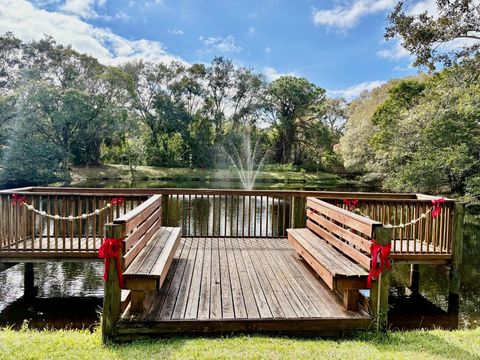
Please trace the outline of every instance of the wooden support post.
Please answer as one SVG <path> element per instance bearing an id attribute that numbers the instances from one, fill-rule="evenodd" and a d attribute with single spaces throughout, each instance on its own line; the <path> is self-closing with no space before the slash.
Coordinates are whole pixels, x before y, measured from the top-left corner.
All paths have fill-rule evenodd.
<path id="1" fill-rule="evenodd" d="M 419 272 L 420 265 L 418 264 L 411 264 L 410 271 L 410 279 L 409 288 L 412 294 L 413 295 L 417 295 L 419 294 L 420 276 L 420 270 Z"/>
<path id="2" fill-rule="evenodd" d="M 34 264 L 32 263 L 25 263 L 24 266 L 24 295 L 22 295 L 26 298 L 31 298 L 35 297 L 36 293 L 34 285 Z"/>
<path id="3" fill-rule="evenodd" d="M 293 228 L 301 228 L 305 227 L 306 216 L 305 197 L 292 197 L 291 216 L 291 222 L 290 227 Z"/>
<path id="4" fill-rule="evenodd" d="M 161 225 L 164 226 L 168 226 L 169 224 L 169 195 L 167 194 L 163 194 L 161 197 L 161 205 L 162 209 L 161 216 Z"/>
<path id="5" fill-rule="evenodd" d="M 461 272 L 463 253 L 463 232 L 465 209 L 464 204 L 458 202 L 454 204 L 452 238 L 452 258 L 450 274 L 450 280 L 448 306 L 448 314 L 458 314 L 459 306 L 460 287 L 461 279 Z"/>
<path id="6" fill-rule="evenodd" d="M 131 290 L 131 308 L 130 308 L 133 313 L 141 313 L 144 309 L 145 290 Z"/>
<path id="7" fill-rule="evenodd" d="M 115 325 L 121 314 L 121 290 L 115 262 L 117 260 L 112 259 L 109 269 L 108 278 L 105 282 L 104 287 L 104 297 L 102 323 L 102 341 L 106 343 L 112 340 L 115 336 Z M 108 238 L 124 238 L 124 225 L 109 223 L 105 225 L 105 236 Z M 120 258 L 122 255 L 121 250 L 120 252 Z"/>
<path id="8" fill-rule="evenodd" d="M 358 306 L 360 298 L 360 294 L 358 290 L 344 290 L 343 294 L 344 305 L 345 309 L 354 311 L 358 310 Z"/>
<path id="9" fill-rule="evenodd" d="M 388 325 L 388 312 L 389 304 L 388 306 L 389 286 L 389 271 L 384 270 L 379 277 L 372 283 L 372 287 L 370 293 L 370 300 L 373 318 L 375 322 L 375 327 L 377 331 L 386 330 Z M 376 242 L 381 245 L 386 245 L 391 241 L 392 233 L 392 229 L 390 228 L 379 227 L 374 229 L 374 235 L 373 237 Z"/>

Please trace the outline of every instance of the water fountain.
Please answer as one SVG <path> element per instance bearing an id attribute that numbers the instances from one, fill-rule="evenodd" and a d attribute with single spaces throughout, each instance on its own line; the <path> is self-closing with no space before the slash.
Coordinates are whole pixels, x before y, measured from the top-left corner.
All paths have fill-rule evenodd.
<path id="1" fill-rule="evenodd" d="M 251 138 L 249 134 L 243 134 L 240 146 L 232 146 L 232 151 L 227 151 L 224 147 L 224 151 L 238 175 L 245 190 L 252 190 L 259 172 L 261 169 L 266 158 L 267 153 L 264 153 L 260 158 L 259 149 L 259 141 L 257 140 L 252 150 L 251 142 Z"/>

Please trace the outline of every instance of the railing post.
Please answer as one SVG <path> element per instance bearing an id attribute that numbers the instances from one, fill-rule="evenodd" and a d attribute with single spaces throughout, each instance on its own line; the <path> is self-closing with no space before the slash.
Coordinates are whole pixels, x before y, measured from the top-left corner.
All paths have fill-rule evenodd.
<path id="1" fill-rule="evenodd" d="M 290 227 L 293 228 L 301 228 L 305 227 L 306 216 L 306 212 L 305 203 L 306 199 L 307 198 L 303 197 L 292 196 L 291 217 L 291 222 Z"/>
<path id="2" fill-rule="evenodd" d="M 464 204 L 457 201 L 454 205 L 452 239 L 452 256 L 450 274 L 449 299 L 448 300 L 448 314 L 458 314 L 459 306 L 459 300 L 461 276 L 461 272 L 463 253 L 463 232 L 465 209 Z"/>
<path id="3" fill-rule="evenodd" d="M 169 226 L 169 194 L 162 194 L 161 197 L 161 208 L 162 206 L 161 215 L 161 225 L 164 226 Z"/>
<path id="4" fill-rule="evenodd" d="M 104 296 L 102 322 L 102 340 L 104 344 L 112 340 L 115 336 L 116 328 L 115 328 L 117 320 L 120 318 L 121 306 L 121 290 L 119 282 L 119 278 L 115 264 L 116 259 L 111 259 L 111 264 L 109 268 L 108 278 L 105 282 L 104 287 Z M 106 238 L 114 238 L 118 239 L 124 237 L 124 224 L 117 224 L 109 223 L 105 225 L 105 234 Z M 122 251 L 120 249 L 120 259 L 122 255 Z"/>
<path id="5" fill-rule="evenodd" d="M 375 322 L 376 331 L 387 329 L 388 321 L 388 312 L 389 304 L 388 306 L 389 284 L 389 271 L 383 270 L 376 281 L 373 282 L 370 294 L 370 300 L 373 318 Z M 391 240 L 392 232 L 391 228 L 378 227 L 374 229 L 374 235 L 373 237 L 376 242 L 381 245 L 387 245 Z"/>

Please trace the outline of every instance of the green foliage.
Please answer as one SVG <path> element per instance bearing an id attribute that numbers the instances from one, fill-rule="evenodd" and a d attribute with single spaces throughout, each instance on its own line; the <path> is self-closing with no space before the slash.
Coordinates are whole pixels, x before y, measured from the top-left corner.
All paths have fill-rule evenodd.
<path id="1" fill-rule="evenodd" d="M 15 187 L 33 184 L 33 185 L 69 180 L 69 175 L 62 165 L 62 161 L 64 157 L 62 149 L 51 143 L 46 142 L 41 138 L 23 129 L 15 133 L 12 137 L 7 148 L 5 148 L 5 153 L 0 170 L 0 183 Z"/>
<path id="2" fill-rule="evenodd" d="M 362 162 L 357 159 L 355 164 L 361 164 L 361 168 L 381 175 L 386 188 L 397 191 L 412 191 L 432 193 L 445 192 L 463 192 L 466 179 L 479 171 L 480 131 L 478 120 L 480 116 L 480 88 L 478 84 L 479 73 L 477 60 L 476 66 L 472 63 L 446 69 L 427 78 L 401 80 L 391 85 L 388 90 L 382 89 L 384 101 L 375 104 L 372 95 L 366 96 L 369 100 L 351 107 L 351 117 L 347 123 L 345 137 L 341 139 L 342 151 L 346 162 L 353 158 L 348 152 L 358 155 Z M 350 127 L 352 121 L 359 122 L 359 118 L 368 131 L 361 133 L 367 140 L 358 141 L 354 137 L 362 127 Z M 369 102 L 374 105 L 365 113 L 365 105 Z"/>
<path id="3" fill-rule="evenodd" d="M 268 93 L 270 105 L 269 109 L 275 119 L 274 126 L 276 138 L 274 143 L 275 151 L 274 160 L 281 163 L 287 163 L 292 161 L 297 162 L 300 156 L 298 149 L 293 148 L 298 144 L 303 132 L 304 138 L 309 136 L 309 129 L 312 122 L 311 117 L 318 113 L 315 108 L 325 101 L 325 90 L 311 83 L 307 79 L 290 76 L 283 76 L 268 85 Z"/>
<path id="4" fill-rule="evenodd" d="M 366 172 L 370 161 L 374 155 L 373 150 L 370 145 L 370 141 L 375 128 L 371 120 L 377 108 L 388 98 L 390 89 L 398 84 L 398 80 L 393 80 L 369 92 L 364 92 L 356 99 L 350 103 L 346 112 L 347 119 L 343 135 L 340 139 L 339 151 L 343 159 L 345 168 L 349 171 L 356 172 Z"/>
<path id="5" fill-rule="evenodd" d="M 436 0 L 437 14 L 430 14 L 426 11 L 417 15 L 410 15 L 409 9 L 405 9 L 404 2 L 399 2 L 388 18 L 389 22 L 385 34 L 386 39 L 398 38 L 401 42 L 402 46 L 415 56 L 414 66 L 427 66 L 431 71 L 435 69 L 436 63 L 440 62 L 449 67 L 458 60 L 464 60 L 478 53 L 480 46 L 480 8 L 475 0 Z M 451 42 L 455 40 L 463 40 L 463 44 L 459 49 L 451 50 Z"/>
<path id="6" fill-rule="evenodd" d="M 465 199 L 469 207 L 473 207 L 477 212 L 477 214 L 479 209 L 480 211 L 480 175 L 474 175 L 466 180 Z"/>
<path id="7" fill-rule="evenodd" d="M 416 79 L 407 79 L 399 82 L 388 90 L 388 97 L 383 103 L 376 108 L 371 118 L 372 125 L 376 126 L 376 130 L 371 140 L 371 144 L 375 147 L 377 151 L 386 151 L 391 145 L 400 130 L 399 126 L 403 112 L 407 111 L 414 106 L 425 87 L 423 83 Z"/>

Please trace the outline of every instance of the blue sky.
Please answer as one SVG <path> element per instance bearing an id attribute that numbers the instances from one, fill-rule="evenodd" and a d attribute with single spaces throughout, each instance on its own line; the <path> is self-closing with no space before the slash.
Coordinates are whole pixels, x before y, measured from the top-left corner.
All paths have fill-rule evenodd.
<path id="1" fill-rule="evenodd" d="M 37 39 L 46 34 L 52 35 L 61 43 L 71 43 L 75 49 L 97 56 L 102 62 L 115 64 L 137 57 L 155 61 L 167 61 L 179 59 L 189 63 L 201 62 L 208 63 L 217 55 L 233 59 L 236 64 L 255 68 L 257 72 L 262 72 L 271 80 L 283 74 L 293 74 L 304 77 L 329 91 L 332 96 L 356 97 L 362 89 L 370 89 L 392 78 L 401 77 L 418 72 L 408 66 L 412 60 L 396 41 L 385 42 L 383 36 L 387 15 L 395 4 L 396 0 L 347 0 L 343 1 L 311 0 L 298 1 L 276 0 L 211 1 L 203 0 L 149 0 L 143 1 L 119 0 L 0 0 L 0 32 L 11 31 L 24 40 Z M 408 3 L 412 12 L 431 9 L 435 2 L 431 0 Z"/>

